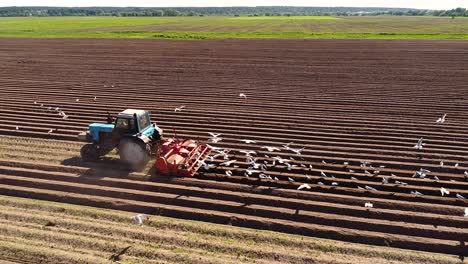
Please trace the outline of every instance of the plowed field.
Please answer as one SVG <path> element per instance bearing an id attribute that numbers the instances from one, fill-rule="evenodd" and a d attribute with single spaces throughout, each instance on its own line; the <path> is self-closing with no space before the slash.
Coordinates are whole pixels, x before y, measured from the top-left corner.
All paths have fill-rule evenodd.
<path id="1" fill-rule="evenodd" d="M 0 39 L 0 134 L 0 194 L 27 197 L 279 231 L 347 241 L 466 256 L 468 249 L 468 217 L 464 217 L 468 196 L 467 159 L 468 41 L 381 41 L 227 40 L 205 41 L 119 40 L 22 40 Z M 75 141 L 77 133 L 85 130 L 90 122 L 105 122 L 107 111 L 114 115 L 125 108 L 140 108 L 151 110 L 152 116 L 168 137 L 192 138 L 204 142 L 209 141 L 209 132 L 220 133 L 221 141 L 209 144 L 227 152 L 226 156 L 212 152 L 214 168 L 204 170 L 194 179 L 169 179 L 152 174 L 151 170 L 138 173 L 130 173 L 111 155 L 96 163 L 83 163 L 78 156 L 81 143 Z M 255 151 L 253 163 L 243 151 Z M 57 107 L 68 115 L 68 120 L 58 115 Z M 419 150 L 414 147 L 420 138 L 425 145 Z M 311 189 L 296 190 L 306 182 Z M 445 123 L 435 121 L 447 113 Z M 442 196 L 441 186 L 451 193 Z M 236 160 L 228 165 L 221 165 L 228 160 Z M 243 139 L 255 140 L 248 145 Z M 374 208 L 364 207 L 370 201 Z M 181 112 L 173 110 L 185 105 Z M 305 148 L 299 153 L 292 151 Z"/>

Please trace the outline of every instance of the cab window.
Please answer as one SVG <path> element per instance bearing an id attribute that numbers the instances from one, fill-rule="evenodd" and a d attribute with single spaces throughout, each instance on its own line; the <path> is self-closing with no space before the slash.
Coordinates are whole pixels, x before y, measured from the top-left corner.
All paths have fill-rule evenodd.
<path id="1" fill-rule="evenodd" d="M 141 116 L 139 122 L 140 120 L 140 130 L 142 130 L 146 128 L 150 125 L 149 117 L 148 114 L 145 114 Z"/>
<path id="2" fill-rule="evenodd" d="M 120 129 L 128 129 L 129 127 L 129 120 L 124 118 L 118 118 L 116 122 L 115 128 Z"/>

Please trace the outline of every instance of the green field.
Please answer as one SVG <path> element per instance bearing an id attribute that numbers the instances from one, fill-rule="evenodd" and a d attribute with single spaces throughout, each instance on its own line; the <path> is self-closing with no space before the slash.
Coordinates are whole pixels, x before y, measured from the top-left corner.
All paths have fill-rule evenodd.
<path id="1" fill-rule="evenodd" d="M 322 17 L 318 16 L 300 17 L 286 17 L 132 17 L 39 17 L 17 18 L 0 18 L 0 37 L 6 37 L 91 38 L 163 38 L 186 39 L 235 38 L 336 38 L 343 39 L 352 38 L 391 39 L 468 39 L 468 18 L 428 17 L 400 17 L 390 16 L 368 17 Z"/>

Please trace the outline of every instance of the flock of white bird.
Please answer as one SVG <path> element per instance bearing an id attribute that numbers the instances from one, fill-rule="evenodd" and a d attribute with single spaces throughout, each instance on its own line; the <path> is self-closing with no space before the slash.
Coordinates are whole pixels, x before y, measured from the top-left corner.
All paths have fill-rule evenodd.
<path id="1" fill-rule="evenodd" d="M 264 155 L 265 159 L 257 157 L 257 152 L 253 150 L 246 150 L 234 151 L 220 147 L 210 146 L 215 154 L 209 157 L 206 162 L 201 161 L 199 165 L 207 171 L 219 166 L 228 167 L 239 168 L 237 159 L 229 159 L 231 153 L 242 153 L 245 157 L 246 161 L 248 165 L 244 172 L 244 176 L 248 178 L 258 174 L 258 179 L 278 181 L 278 177 L 269 175 L 268 170 L 279 164 L 283 165 L 288 171 L 307 168 L 312 169 L 312 165 L 305 165 L 297 161 L 304 160 L 301 156 L 305 148 L 296 148 L 290 147 L 295 143 L 291 142 L 280 146 L 261 146 L 260 148 L 270 152 Z M 378 168 L 383 168 L 386 166 L 382 165 L 377 168 L 373 167 L 370 162 L 362 161 L 360 166 L 364 173 L 373 176 L 377 176 L 380 172 Z M 393 179 L 396 175 L 392 174 L 389 176 L 382 176 L 382 184 L 389 184 L 391 180 L 395 185 L 407 186 L 407 183 Z M 209 132 L 210 137 L 206 140 L 210 143 L 217 143 L 223 140 L 221 133 L 217 133 Z M 296 158 L 291 157 L 287 158 L 280 157 L 279 155 L 274 156 L 270 156 L 270 153 L 279 152 L 281 151 L 288 151 L 297 155 Z M 431 171 L 421 168 L 412 175 L 413 177 L 430 179 L 426 176 Z M 339 186 L 339 182 L 333 181 L 334 175 L 327 175 L 324 171 L 320 171 L 320 176 L 329 180 L 331 186 Z M 419 151 L 423 149 L 426 145 L 421 137 L 414 147 Z M 356 187 L 361 190 L 378 191 L 376 188 L 366 185 Z M 309 184 L 305 183 L 297 187 L 298 190 L 309 190 L 313 188 Z M 452 193 L 446 188 L 440 187 L 441 196 L 448 196 Z M 246 144 L 254 144 L 258 142 L 250 139 L 240 139 L 240 141 Z M 410 193 L 415 196 L 423 196 L 423 192 L 416 190 L 411 190 Z M 444 123 L 447 115 L 445 114 L 435 121 L 440 124 Z M 461 200 L 465 200 L 464 196 L 455 192 L 454 197 Z M 234 172 L 226 168 L 225 173 L 228 176 L 233 176 Z M 367 202 L 363 205 L 367 208 L 373 208 L 374 206 L 371 202 Z M 222 162 L 215 163 L 216 158 L 223 158 Z M 434 175 L 431 180 L 439 181 L 438 177 Z M 324 181 L 318 181 L 317 185 L 325 185 Z M 295 182 L 293 178 L 287 177 L 288 181 Z M 247 98 L 246 94 L 240 94 L 240 97 Z M 357 177 L 351 177 L 351 180 L 357 181 Z M 465 177 L 468 177 L 468 172 L 464 171 Z M 350 162 L 344 162 L 343 165 L 347 166 Z M 322 164 L 328 164 L 323 159 Z M 458 168 L 458 162 L 453 166 Z M 349 169 L 349 172 L 354 173 L 354 170 Z M 306 174 L 305 176 L 309 179 L 312 178 Z M 444 166 L 443 161 L 440 162 L 441 166 Z M 294 164 L 292 162 L 301 164 Z"/>

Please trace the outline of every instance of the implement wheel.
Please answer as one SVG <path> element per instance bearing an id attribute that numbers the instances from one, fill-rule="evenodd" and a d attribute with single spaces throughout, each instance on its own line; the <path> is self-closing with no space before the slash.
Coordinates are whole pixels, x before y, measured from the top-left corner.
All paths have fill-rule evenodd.
<path id="1" fill-rule="evenodd" d="M 82 147 L 80 152 L 81 154 L 82 159 L 85 161 L 97 161 L 99 158 L 100 157 L 99 150 L 98 146 L 95 144 L 87 144 Z"/>

